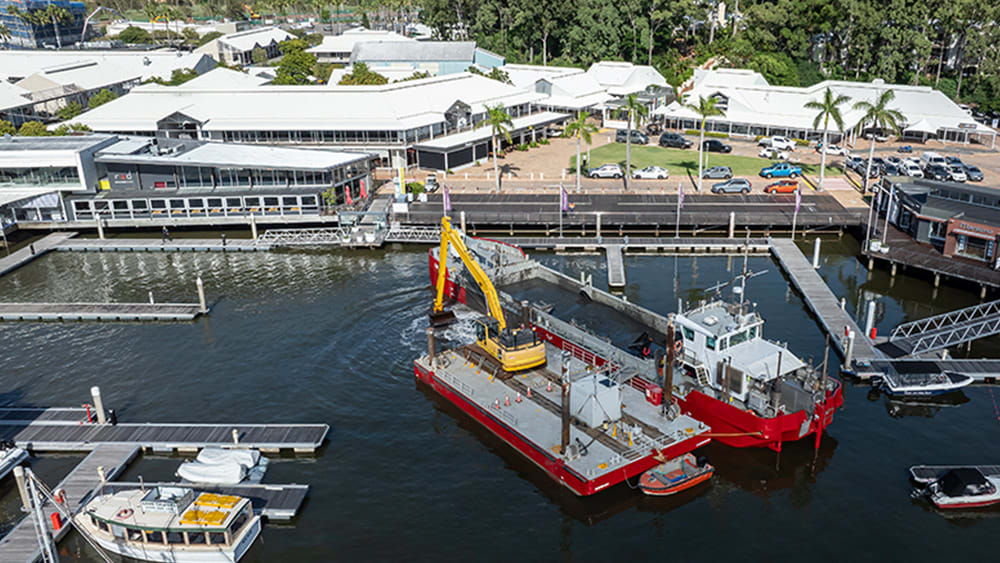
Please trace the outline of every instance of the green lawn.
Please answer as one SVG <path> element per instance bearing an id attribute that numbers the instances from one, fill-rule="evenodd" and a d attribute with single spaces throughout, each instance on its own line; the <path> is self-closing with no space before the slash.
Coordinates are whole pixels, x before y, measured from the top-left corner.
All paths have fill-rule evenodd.
<path id="1" fill-rule="evenodd" d="M 698 163 L 698 152 L 693 149 L 676 149 L 653 146 L 632 146 L 632 169 L 655 165 L 666 167 L 672 175 L 689 173 L 693 177 L 697 177 Z M 768 159 L 717 153 L 707 153 L 707 167 L 716 166 L 730 166 L 735 176 L 758 176 L 761 169 L 771 163 Z M 608 163 L 619 163 L 624 169 L 626 147 L 625 143 L 611 143 L 591 150 L 591 167 L 595 167 Z M 843 171 L 830 165 L 837 161 L 837 157 L 828 156 L 826 174 L 830 176 L 840 175 Z M 801 164 L 804 175 L 819 176 L 819 165 Z M 575 155 L 570 160 L 570 170 L 575 171 Z"/>

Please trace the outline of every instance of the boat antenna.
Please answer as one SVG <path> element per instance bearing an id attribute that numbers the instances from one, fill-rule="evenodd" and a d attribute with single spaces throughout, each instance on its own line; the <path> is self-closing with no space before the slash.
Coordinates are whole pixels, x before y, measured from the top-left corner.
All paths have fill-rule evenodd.
<path id="1" fill-rule="evenodd" d="M 741 284 L 740 299 L 739 303 L 742 311 L 742 307 L 745 299 L 745 284 L 748 272 L 748 260 L 749 250 L 750 230 L 748 226 L 746 229 L 746 236 L 744 246 L 744 254 L 743 269 L 741 277 Z"/>

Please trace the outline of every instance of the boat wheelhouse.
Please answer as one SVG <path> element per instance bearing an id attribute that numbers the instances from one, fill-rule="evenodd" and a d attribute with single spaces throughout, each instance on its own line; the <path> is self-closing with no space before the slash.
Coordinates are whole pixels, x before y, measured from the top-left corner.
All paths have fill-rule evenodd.
<path id="1" fill-rule="evenodd" d="M 146 561 L 195 562 L 237 562 L 247 551 L 260 533 L 261 527 L 260 517 L 254 514 L 250 500 L 242 497 L 205 492 L 183 487 L 157 487 L 150 489 L 136 489 L 101 495 L 91 500 L 75 518 L 77 527 L 104 549 L 125 556 Z"/>

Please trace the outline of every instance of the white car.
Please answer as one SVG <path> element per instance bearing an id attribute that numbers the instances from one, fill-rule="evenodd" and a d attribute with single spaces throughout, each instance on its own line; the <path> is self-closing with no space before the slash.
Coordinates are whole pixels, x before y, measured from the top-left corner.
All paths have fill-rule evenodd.
<path id="1" fill-rule="evenodd" d="M 590 169 L 587 175 L 591 178 L 623 178 L 623 172 L 621 166 L 617 164 L 604 164 L 597 168 Z"/>
<path id="2" fill-rule="evenodd" d="M 633 171 L 633 178 L 638 179 L 665 179 L 669 178 L 669 171 L 665 168 L 658 166 L 649 166 L 644 168 Z"/>
<path id="3" fill-rule="evenodd" d="M 880 131 L 869 131 L 864 135 L 866 139 L 870 139 L 874 138 L 875 141 L 880 142 L 887 142 L 889 138 L 886 134 Z"/>
<path id="4" fill-rule="evenodd" d="M 963 166 L 953 164 L 947 167 L 949 173 L 949 177 L 951 181 L 955 182 L 964 183 L 968 179 Z"/>
<path id="5" fill-rule="evenodd" d="M 920 167 L 917 163 L 909 159 L 904 160 L 900 166 L 901 171 L 906 175 L 912 177 L 919 178 L 923 178 L 923 172 Z"/>
<path id="6" fill-rule="evenodd" d="M 769 147 L 781 150 L 790 151 L 794 151 L 796 145 L 794 141 L 786 137 L 781 136 L 763 137 L 758 143 L 759 146 Z"/>
<path id="7" fill-rule="evenodd" d="M 825 153 L 829 155 L 847 156 L 848 150 L 835 144 L 831 144 L 821 148 L 820 150 Z"/>
<path id="8" fill-rule="evenodd" d="M 785 161 L 790 158 L 789 152 L 771 147 L 763 147 L 760 151 L 758 156 L 764 159 Z"/>

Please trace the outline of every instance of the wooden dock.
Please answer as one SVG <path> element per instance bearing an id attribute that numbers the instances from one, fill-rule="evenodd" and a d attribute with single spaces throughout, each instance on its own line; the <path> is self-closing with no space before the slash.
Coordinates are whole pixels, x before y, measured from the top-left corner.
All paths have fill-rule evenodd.
<path id="1" fill-rule="evenodd" d="M 13 440 L 17 446 L 34 451 L 89 451 L 102 444 L 132 445 L 158 452 L 195 452 L 206 446 L 249 448 L 270 452 L 288 450 L 305 453 L 315 452 L 322 444 L 329 430 L 328 424 L 244 424 L 180 423 L 119 423 L 115 425 L 89 423 L 86 409 L 59 409 L 0 407 L 0 439 Z"/>
<path id="2" fill-rule="evenodd" d="M 190 321 L 209 311 L 201 308 L 200 304 L 151 303 L 0 303 L 0 321 Z"/>
<path id="3" fill-rule="evenodd" d="M 65 240 L 54 249 L 61 251 L 96 252 L 246 252 L 267 251 L 272 248 L 267 244 L 260 244 L 252 239 L 177 239 L 164 241 L 158 238 L 129 238 L 97 239 L 90 238 Z"/>
<path id="4" fill-rule="evenodd" d="M 72 232 L 59 232 L 50 234 L 38 241 L 16 251 L 7 256 L 0 258 L 0 277 L 28 263 L 38 257 L 58 247 L 62 244 L 76 235 L 78 233 Z"/>
<path id="5" fill-rule="evenodd" d="M 54 488 L 66 490 L 67 509 L 73 513 L 89 500 L 102 483 L 97 468 L 102 467 L 107 479 L 111 479 L 123 471 L 139 451 L 139 446 L 132 444 L 99 444 Z M 34 528 L 29 518 L 24 518 L 5 536 L 0 540 L 0 561 L 9 562 L 33 562 L 40 557 L 39 546 Z M 53 533 L 56 542 L 72 528 L 67 522 L 60 530 Z M 56 509 L 47 501 L 43 507 L 46 514 L 46 524 L 50 522 L 51 515 Z"/>
<path id="6" fill-rule="evenodd" d="M 607 261 L 607 270 L 608 286 L 612 288 L 623 288 L 626 283 L 625 271 L 622 252 L 624 248 L 620 245 L 612 244 L 605 246 Z"/>
<path id="7" fill-rule="evenodd" d="M 113 482 L 104 486 L 103 490 L 106 494 L 143 487 L 148 489 L 160 486 L 172 486 L 191 487 L 198 490 L 243 497 L 251 500 L 254 512 L 271 520 L 290 520 L 296 516 L 308 493 L 309 485 L 291 484 L 217 485 L 195 485 L 187 483 L 147 482 L 141 484 L 137 482 Z"/>
<path id="8" fill-rule="evenodd" d="M 771 239 L 771 250 L 781 266 L 788 275 L 810 309 L 819 320 L 821 325 L 842 357 L 846 356 L 844 333 L 845 326 L 855 332 L 855 336 L 852 360 L 866 361 L 882 357 L 881 353 L 873 347 L 871 340 L 861 330 L 853 319 L 840 305 L 839 301 L 796 245 L 792 239 Z M 849 372 L 853 366 L 845 366 Z"/>

